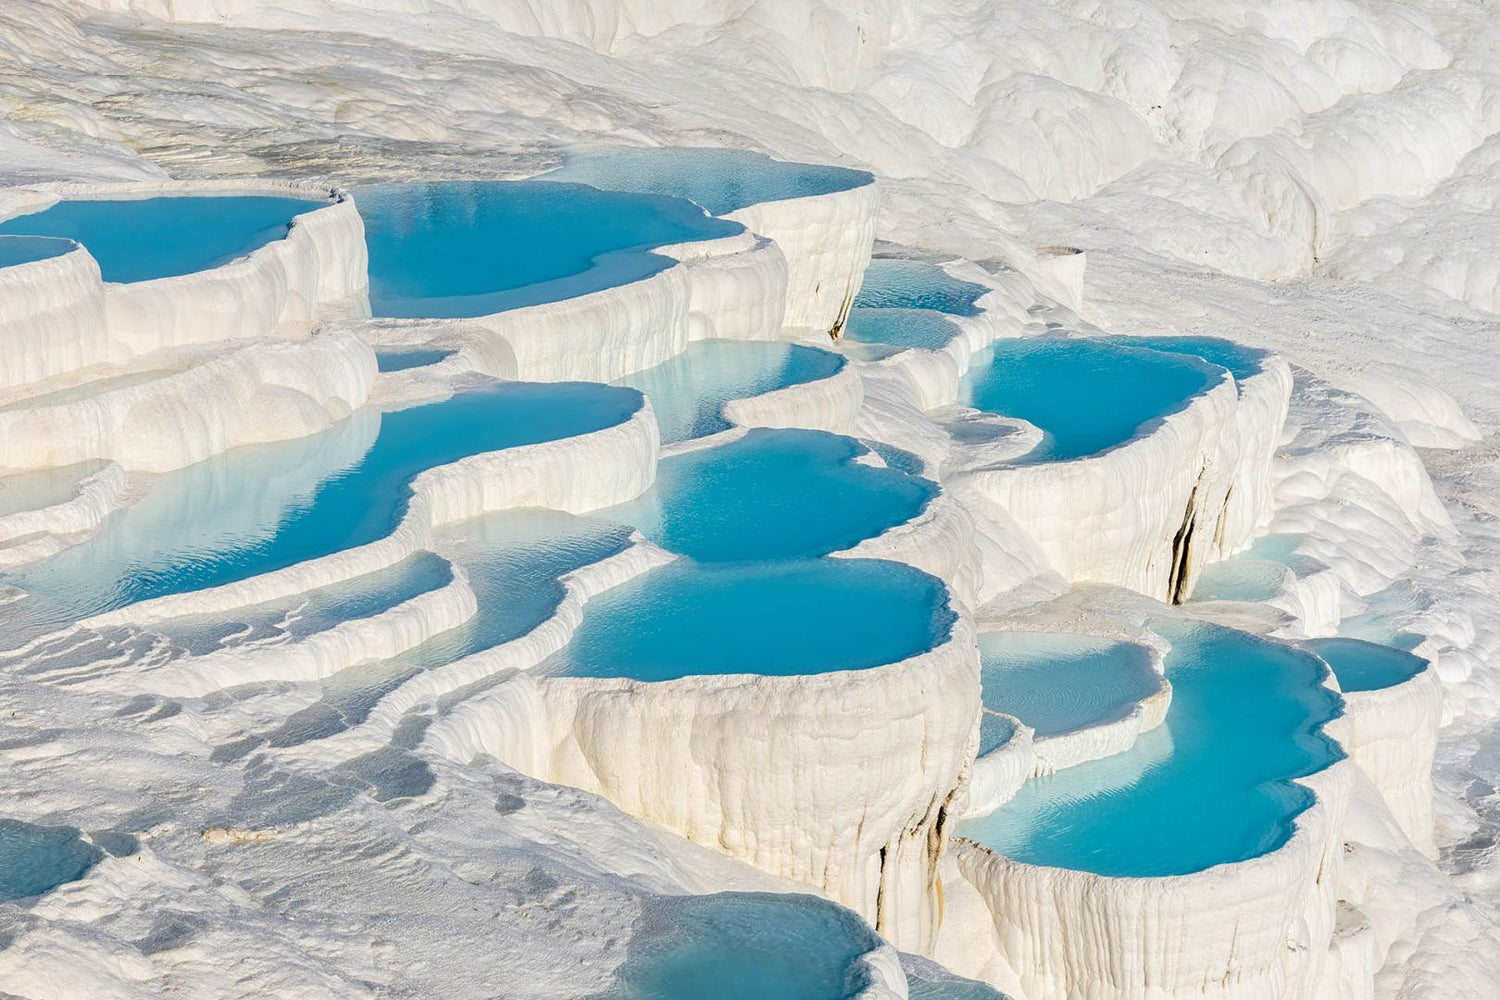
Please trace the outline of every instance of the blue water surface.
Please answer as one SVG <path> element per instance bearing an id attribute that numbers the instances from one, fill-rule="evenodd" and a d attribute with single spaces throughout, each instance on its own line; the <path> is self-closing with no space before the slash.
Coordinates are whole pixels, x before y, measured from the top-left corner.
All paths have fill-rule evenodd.
<path id="1" fill-rule="evenodd" d="M 574 297 L 646 278 L 671 266 L 674 260 L 649 251 L 664 245 L 721 237 L 742 231 L 740 225 L 710 217 L 693 204 L 669 197 L 601 191 L 584 185 L 527 181 L 398 183 L 359 189 L 354 196 L 364 221 L 369 258 L 370 296 L 373 315 L 397 317 L 473 317 Z"/>
<path id="2" fill-rule="evenodd" d="M 1340 696 L 1320 686 L 1325 668 L 1318 659 L 1294 647 L 1217 626 L 1155 625 L 1173 644 L 1165 669 L 1175 691 L 1165 724 L 1141 736 L 1131 751 L 1027 781 L 1015 799 L 984 818 L 962 824 L 958 832 L 1019 861 L 1121 877 L 1181 875 L 1263 855 L 1288 841 L 1296 817 L 1312 803 L 1312 792 L 1288 780 L 1322 770 L 1342 757 L 1342 751 L 1321 727 L 1343 711 Z"/>
<path id="3" fill-rule="evenodd" d="M 0 268 L 49 259 L 67 253 L 76 248 L 77 244 L 71 240 L 51 237 L 11 236 L 0 237 Z"/>
<path id="4" fill-rule="evenodd" d="M 616 972 L 616 983 L 590 1000 L 852 1000 L 871 984 L 859 958 L 882 945 L 880 940 L 857 915 L 835 904 L 809 895 L 728 892 L 701 896 L 656 897 L 645 902 L 629 942 L 626 961 Z"/>
<path id="5" fill-rule="evenodd" d="M 854 301 L 854 307 L 869 309 L 903 309 L 924 310 L 959 316 L 977 316 L 980 312 L 976 301 L 988 291 L 984 286 L 954 277 L 939 265 L 925 261 L 891 258 L 875 258 L 870 261 L 860 290 Z"/>
<path id="6" fill-rule="evenodd" d="M 1347 692 L 1365 692 L 1392 687 L 1415 677 L 1427 668 L 1429 661 L 1405 650 L 1359 639 L 1342 637 L 1330 637 L 1310 640 L 1304 644 L 1327 662 L 1333 671 L 1341 689 Z"/>
<path id="7" fill-rule="evenodd" d="M 578 182 L 604 189 L 643 192 L 688 199 L 715 215 L 724 215 L 755 204 L 832 193 L 874 183 L 869 172 L 832 166 L 785 162 L 757 153 L 733 149 L 668 147 L 646 148 L 615 148 L 570 152 L 563 166 L 544 176 L 549 180 Z"/>
<path id="8" fill-rule="evenodd" d="M 927 309 L 855 307 L 851 310 L 842 336 L 852 343 L 900 348 L 941 349 L 961 332 L 944 314 Z"/>
<path id="9" fill-rule="evenodd" d="M 1270 353 L 1221 338 L 1202 336 L 1116 336 L 1101 338 L 1106 342 L 1126 347 L 1133 347 L 1192 356 L 1228 370 L 1238 382 L 1259 373 Z"/>
<path id="10" fill-rule="evenodd" d="M 1059 735 L 1121 717 L 1146 698 L 1158 692 L 1160 685 L 1147 648 L 1138 644 L 1065 633 L 997 632 L 980 636 L 982 698 L 985 708 L 1016 717 L 1043 737 Z"/>
<path id="11" fill-rule="evenodd" d="M 590 677 L 627 677 L 643 681 L 662 681 L 703 674 L 807 675 L 875 667 L 908 658 L 945 641 L 955 620 L 942 582 L 902 563 L 832 558 L 771 563 L 708 565 L 682 559 L 647 573 L 588 601 L 581 625 L 570 644 L 543 664 L 541 670 L 558 675 Z"/>
<path id="12" fill-rule="evenodd" d="M 753 429 L 734 442 L 670 457 L 660 462 L 656 486 L 639 500 L 607 511 L 604 516 L 634 524 L 650 539 L 670 551 L 704 562 L 812 558 L 847 548 L 916 517 L 938 491 L 932 482 L 891 468 L 856 462 L 867 449 L 854 439 L 811 429 Z"/>
<path id="13" fill-rule="evenodd" d="M 98 536 L 26 571 L 0 578 L 38 596 L 45 614 L 64 621 L 162 595 L 225 584 L 377 540 L 391 532 L 406 511 L 412 479 L 423 471 L 470 455 L 578 435 L 622 422 L 644 404 L 639 392 L 592 383 L 496 383 L 440 402 L 377 415 L 362 410 L 359 422 L 313 438 L 235 450 L 164 476 L 144 500 L 110 518 Z"/>
<path id="14" fill-rule="evenodd" d="M 846 364 L 842 357 L 824 350 L 786 343 L 710 340 L 691 343 L 686 351 L 657 366 L 621 379 L 617 384 L 630 386 L 643 392 L 651 401 L 661 433 L 662 443 L 673 443 L 719 432 L 731 427 L 722 412 L 725 403 L 832 376 Z"/>
<path id="15" fill-rule="evenodd" d="M 383 373 L 401 371 L 436 364 L 455 354 L 456 350 L 401 347 L 382 347 L 375 350 L 378 371 Z"/>
<path id="16" fill-rule="evenodd" d="M 58 826 L 40 826 L 8 818 L 0 818 L 0 903 L 40 895 L 62 884 L 78 880 L 103 857 L 103 851 L 82 839 L 77 828 Z"/>
<path id="17" fill-rule="evenodd" d="M 1121 346 L 1092 339 L 1029 338 L 1000 340 L 976 359 L 961 388 L 961 400 L 978 410 L 1025 419 L 1044 431 L 1044 441 L 1020 461 L 1028 462 L 1068 460 L 1096 454 L 1131 440 L 1149 423 L 1184 407 L 1193 397 L 1216 385 L 1222 374 L 1190 356 Z"/>
<path id="18" fill-rule="evenodd" d="M 80 242 L 99 264 L 104 281 L 126 283 L 189 274 L 219 266 L 285 236 L 294 217 L 329 204 L 328 200 L 254 195 L 180 195 L 131 200 L 65 200 L 39 212 L 0 222 L 0 234 L 62 237 Z"/>

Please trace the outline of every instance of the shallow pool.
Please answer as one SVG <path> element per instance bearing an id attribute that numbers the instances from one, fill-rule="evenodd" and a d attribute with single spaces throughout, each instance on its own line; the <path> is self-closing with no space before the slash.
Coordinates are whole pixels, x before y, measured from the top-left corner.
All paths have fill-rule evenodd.
<path id="1" fill-rule="evenodd" d="M 1119 718 L 1160 689 L 1160 679 L 1153 666 L 1150 650 L 1140 644 L 1067 633 L 999 632 L 980 636 L 982 698 L 985 708 L 1016 717 L 1042 737 L 1059 735 Z"/>
<path id="2" fill-rule="evenodd" d="M 369 258 L 370 298 L 373 315 L 396 317 L 471 317 L 578 296 L 646 278 L 672 266 L 673 259 L 649 251 L 664 245 L 721 237 L 741 231 L 739 225 L 710 217 L 687 201 L 659 196 L 601 191 L 577 184 L 496 181 L 395 184 L 358 189 L 354 197 L 364 220 Z"/>
<path id="3" fill-rule="evenodd" d="M 455 354 L 457 350 L 402 347 L 382 347 L 375 350 L 378 371 L 382 373 L 401 371 L 436 364 Z"/>
<path id="4" fill-rule="evenodd" d="M 48 209 L 0 222 L 0 234 L 62 237 L 80 242 L 97 261 L 105 281 L 127 283 L 188 274 L 219 266 L 284 237 L 294 216 L 331 204 L 328 200 L 264 195 L 182 195 L 137 199 L 60 201 Z"/>
<path id="5" fill-rule="evenodd" d="M 869 451 L 855 439 L 820 431 L 793 429 L 753 429 L 733 442 L 662 459 L 654 488 L 638 500 L 600 515 L 636 525 L 647 537 L 668 550 L 704 562 L 810 558 L 842 550 L 916 517 L 937 492 L 934 483 L 894 469 L 855 461 Z"/>
<path id="6" fill-rule="evenodd" d="M 1031 338 L 1000 340 L 977 357 L 960 390 L 961 401 L 978 410 L 1025 419 L 1044 431 L 1043 441 L 1020 462 L 1069 460 L 1102 452 L 1131 440 L 1149 423 L 1184 407 L 1191 399 L 1219 382 L 1220 372 L 1189 356 L 1122 346 L 1091 339 Z"/>
<path id="7" fill-rule="evenodd" d="M 1304 644 L 1329 664 L 1343 691 L 1350 692 L 1365 692 L 1392 687 L 1411 679 L 1427 668 L 1428 661 L 1407 651 L 1390 646 L 1353 638 L 1329 637 L 1310 640 Z"/>
<path id="8" fill-rule="evenodd" d="M 1314 656 L 1287 645 L 1214 626 L 1157 623 L 1153 626 L 1174 644 L 1165 666 L 1175 694 L 1164 725 L 1142 735 L 1130 751 L 1026 782 L 1016 798 L 987 817 L 963 824 L 958 832 L 1019 861 L 1124 877 L 1178 875 L 1263 855 L 1288 841 L 1296 817 L 1312 803 L 1312 792 L 1288 780 L 1317 772 L 1342 757 L 1342 752 L 1321 726 L 1342 712 L 1341 698 L 1320 685 L 1325 668 Z"/>
<path id="9" fill-rule="evenodd" d="M 852 343 L 899 348 L 941 349 L 959 334 L 958 328 L 942 313 L 924 309 L 857 307 L 851 310 L 842 336 Z"/>
<path id="10" fill-rule="evenodd" d="M 633 929 L 625 961 L 616 972 L 616 984 L 591 1000 L 849 1000 L 870 985 L 858 959 L 882 945 L 880 939 L 853 912 L 811 895 L 725 892 L 710 895 L 656 897 L 645 901 Z"/>
<path id="11" fill-rule="evenodd" d="M 228 583 L 377 540 L 391 532 L 407 509 L 411 480 L 423 471 L 474 454 L 569 437 L 620 423 L 644 404 L 639 392 L 591 383 L 495 383 L 440 402 L 382 414 L 362 410 L 355 421 L 307 439 L 238 449 L 164 476 L 145 499 L 108 519 L 97 537 L 25 571 L 0 579 L 38 596 L 22 612 L 62 622 L 158 596 Z"/>
<path id="12" fill-rule="evenodd" d="M 861 288 L 854 302 L 854 307 L 870 309 L 904 309 L 925 310 L 960 316 L 977 316 L 980 312 L 976 302 L 988 291 L 984 286 L 955 277 L 939 265 L 925 261 L 891 258 L 873 258 L 866 270 Z"/>
<path id="13" fill-rule="evenodd" d="M 77 246 L 74 241 L 62 238 L 19 236 L 0 236 L 0 268 L 49 259 L 69 252 Z"/>
<path id="14" fill-rule="evenodd" d="M 104 856 L 102 851 L 82 839 L 77 828 L 57 826 L 40 826 L 8 818 L 0 818 L 0 902 L 40 895 L 65 883 L 78 880 Z"/>
<path id="15" fill-rule="evenodd" d="M 603 189 L 644 192 L 687 199 L 715 215 L 723 215 L 759 203 L 833 193 L 873 183 L 871 173 L 833 166 L 782 162 L 758 153 L 732 149 L 663 147 L 651 148 L 615 148 L 571 152 L 562 167 L 544 176 L 548 180 L 577 182 Z"/>
<path id="16" fill-rule="evenodd" d="M 942 581 L 903 564 L 874 560 L 824 559 L 771 563 L 707 565 L 683 559 L 647 573 L 592 599 L 586 606 L 582 623 L 570 644 L 539 668 L 551 674 L 587 677 L 627 677 L 646 682 L 708 674 L 804 675 L 870 668 L 906 659 L 946 641 L 955 619 Z"/>
<path id="17" fill-rule="evenodd" d="M 845 365 L 844 359 L 830 352 L 788 343 L 710 340 L 691 343 L 686 351 L 662 364 L 620 380 L 617 384 L 633 387 L 644 393 L 651 401 L 661 433 L 662 442 L 668 444 L 721 432 L 731 426 L 722 413 L 725 402 L 747 398 L 795 385 L 831 377 Z"/>
<path id="18" fill-rule="evenodd" d="M 1113 336 L 1100 339 L 1113 344 L 1192 356 L 1228 370 L 1238 382 L 1257 374 L 1261 371 L 1269 352 L 1239 344 L 1222 338 L 1199 336 Z"/>

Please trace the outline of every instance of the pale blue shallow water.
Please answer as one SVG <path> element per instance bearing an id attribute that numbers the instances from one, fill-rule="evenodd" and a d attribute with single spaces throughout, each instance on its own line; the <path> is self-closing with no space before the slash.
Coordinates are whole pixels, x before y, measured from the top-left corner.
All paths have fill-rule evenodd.
<path id="1" fill-rule="evenodd" d="M 983 286 L 954 277 L 939 265 L 923 261 L 876 257 L 869 262 L 860 291 L 854 301 L 854 307 L 873 309 L 907 309 L 926 310 L 953 315 L 976 316 L 980 311 L 975 303 L 988 290 Z"/>
<path id="2" fill-rule="evenodd" d="M 980 726 L 980 744 L 977 756 L 983 756 L 1007 744 L 1015 736 L 1017 728 L 1010 718 L 984 711 L 981 715 Z"/>
<path id="3" fill-rule="evenodd" d="M 637 501 L 607 511 L 602 515 L 636 525 L 647 537 L 668 550 L 704 562 L 810 558 L 845 549 L 915 517 L 937 493 L 934 483 L 897 470 L 855 462 L 867 449 L 854 439 L 819 431 L 792 429 L 754 429 L 730 443 L 662 459 L 655 487 Z"/>
<path id="4" fill-rule="evenodd" d="M 936 350 L 942 348 L 958 334 L 958 328 L 942 313 L 926 309 L 856 307 L 851 310 L 842 336 L 851 342 L 865 345 Z"/>
<path id="5" fill-rule="evenodd" d="M 1259 373 L 1270 353 L 1221 338 L 1197 336 L 1114 336 L 1101 339 L 1120 346 L 1134 347 L 1193 356 L 1228 370 L 1238 382 Z"/>
<path id="6" fill-rule="evenodd" d="M 941 581 L 903 564 L 872 560 L 824 559 L 770 563 L 707 565 L 682 559 L 642 575 L 587 602 L 581 626 L 570 644 L 539 668 L 557 675 L 663 681 L 699 674 L 749 674 L 791 676 L 870 668 L 903 660 L 945 641 L 955 620 Z"/>
<path id="7" fill-rule="evenodd" d="M 40 826 L 8 818 L 0 818 L 0 902 L 40 895 L 62 884 L 78 880 L 103 857 L 103 851 L 81 839 L 76 828 Z"/>
<path id="8" fill-rule="evenodd" d="M 961 387 L 961 401 L 979 410 L 1028 420 L 1044 432 L 1043 442 L 1019 461 L 1030 462 L 1067 460 L 1099 453 L 1131 440 L 1149 423 L 1185 407 L 1192 397 L 1212 387 L 1219 380 L 1213 370 L 1185 355 L 1126 347 L 1090 339 L 1031 338 L 1001 340 L 976 358 Z"/>
<path id="9" fill-rule="evenodd" d="M 126 283 L 187 274 L 219 266 L 285 236 L 294 216 L 328 205 L 329 201 L 275 196 L 201 196 L 168 196 L 134 200 L 91 200 L 61 201 L 46 210 L 0 222 L 0 234 L 64 237 L 81 243 L 98 262 L 105 281 Z"/>
<path id="10" fill-rule="evenodd" d="M 21 236 L 0 236 L 0 268 L 53 258 L 71 251 L 77 245 L 74 241 L 62 238 Z"/>
<path id="11" fill-rule="evenodd" d="M 649 251 L 664 245 L 721 237 L 742 231 L 740 225 L 710 217 L 683 199 L 595 190 L 581 185 L 528 181 L 397 183 L 356 190 L 354 198 L 364 220 L 369 258 L 370 298 L 373 315 L 399 317 L 472 317 L 574 297 L 646 278 L 673 265 L 672 259 Z"/>
<path id="12" fill-rule="evenodd" d="M 860 957 L 880 946 L 881 940 L 851 911 L 810 895 L 754 893 L 720 893 L 700 896 L 658 897 L 646 901 L 633 929 L 625 961 L 617 971 L 615 984 L 590 1000 L 849 1000 L 869 985 L 867 974 L 855 964 Z"/>
<path id="13" fill-rule="evenodd" d="M 325 446 L 361 429 L 358 425 L 300 441 L 238 449 L 165 476 L 144 500 L 110 518 L 98 536 L 29 570 L 0 578 L 37 596 L 21 612 L 64 621 L 154 597 L 228 583 L 376 540 L 388 534 L 405 514 L 412 479 L 423 471 L 473 454 L 573 436 L 620 423 L 644 404 L 639 392 L 591 383 L 497 383 L 439 402 L 378 415 L 362 414 L 363 425 L 378 421 L 372 441 L 353 440 L 345 451 Z M 286 478 L 282 488 L 261 480 L 267 474 Z M 328 451 L 341 463 L 321 468 Z M 308 476 L 298 475 L 300 462 L 307 462 Z"/>
<path id="14" fill-rule="evenodd" d="M 982 699 L 985 708 L 1014 716 L 1034 730 L 1038 736 L 1053 736 L 1119 718 L 1159 689 L 1159 679 L 1151 663 L 1150 651 L 1139 644 L 1064 633 L 999 632 L 980 635 Z"/>
<path id="15" fill-rule="evenodd" d="M 715 215 L 723 215 L 754 204 L 832 193 L 873 183 L 873 176 L 867 172 L 831 166 L 781 162 L 761 154 L 739 150 L 708 148 L 616 148 L 571 152 L 563 166 L 543 177 L 548 180 L 577 182 L 611 190 L 646 192 L 688 199 Z"/>
<path id="16" fill-rule="evenodd" d="M 452 356 L 457 351 L 449 349 L 399 348 L 376 348 L 377 370 L 382 373 L 399 371 L 432 365 Z"/>
<path id="17" fill-rule="evenodd" d="M 710 340 L 691 343 L 686 351 L 662 364 L 619 380 L 618 384 L 637 388 L 651 400 L 664 445 L 705 436 L 730 428 L 721 411 L 725 403 L 832 376 L 846 364 L 842 357 L 827 351 L 789 343 Z"/>
<path id="18" fill-rule="evenodd" d="M 1297 816 L 1312 803 L 1312 792 L 1287 780 L 1317 772 L 1342 757 L 1342 751 L 1320 728 L 1343 711 L 1340 697 L 1320 685 L 1325 667 L 1314 656 L 1289 646 L 1215 626 L 1156 625 L 1173 644 L 1165 670 L 1175 689 L 1166 723 L 1142 736 L 1131 751 L 1026 782 L 1016 798 L 987 817 L 961 825 L 958 832 L 1019 861 L 1117 876 L 1175 876 L 1263 855 L 1287 842 Z"/>
<path id="19" fill-rule="evenodd" d="M 1341 689 L 1347 692 L 1363 692 L 1389 688 L 1411 679 L 1427 668 L 1428 661 L 1407 651 L 1389 646 L 1347 637 L 1330 637 L 1310 640 L 1304 644 L 1329 664 L 1338 680 Z"/>

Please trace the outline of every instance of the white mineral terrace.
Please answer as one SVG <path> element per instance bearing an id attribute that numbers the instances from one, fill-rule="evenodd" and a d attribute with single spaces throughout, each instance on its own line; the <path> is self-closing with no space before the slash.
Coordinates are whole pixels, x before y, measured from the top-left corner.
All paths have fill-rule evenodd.
<path id="1" fill-rule="evenodd" d="M 1347 2 L 1105 5 L 759 0 L 0 0 L 0 380 L 0 993 L 25 997 L 267 996 L 1135 1000 L 1437 1000 L 1500 995 L 1495 540 L 1500 151 L 1500 18 L 1479 4 Z"/>

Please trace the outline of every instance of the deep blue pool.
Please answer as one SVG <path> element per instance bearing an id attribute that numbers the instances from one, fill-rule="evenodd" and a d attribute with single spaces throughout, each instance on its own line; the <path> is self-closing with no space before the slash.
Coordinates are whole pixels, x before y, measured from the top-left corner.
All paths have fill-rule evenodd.
<path id="1" fill-rule="evenodd" d="M 982 697 L 985 708 L 1016 717 L 1043 737 L 1059 735 L 1121 717 L 1141 701 L 1159 691 L 1159 678 L 1152 664 L 1150 650 L 1139 644 L 1066 633 L 998 632 L 980 636 Z"/>
<path id="2" fill-rule="evenodd" d="M 853 912 L 808 894 L 726 893 L 698 896 L 656 897 L 645 902 L 629 942 L 626 961 L 616 972 L 616 984 L 590 1000 L 852 1000 L 870 984 L 857 961 L 882 942 Z"/>
<path id="3" fill-rule="evenodd" d="M 77 245 L 71 240 L 51 237 L 5 236 L 0 238 L 0 268 L 53 258 L 71 251 Z"/>
<path id="4" fill-rule="evenodd" d="M 889 258 L 875 258 L 870 261 L 860 291 L 854 301 L 854 307 L 869 309 L 916 309 L 962 316 L 978 316 L 977 300 L 988 291 L 984 286 L 954 277 L 939 265 L 923 261 Z"/>
<path id="5" fill-rule="evenodd" d="M 1114 336 L 1102 338 L 1107 342 L 1126 347 L 1134 347 L 1193 356 L 1230 371 L 1238 382 L 1259 373 L 1269 353 L 1224 339 L 1204 336 Z"/>
<path id="6" fill-rule="evenodd" d="M 618 384 L 637 388 L 651 400 L 664 443 L 673 443 L 719 432 L 731 427 L 722 412 L 725 403 L 832 376 L 844 366 L 844 358 L 827 351 L 788 343 L 711 340 L 691 343 L 686 351 L 660 365 L 620 380 Z"/>
<path id="7" fill-rule="evenodd" d="M 833 193 L 873 183 L 873 176 L 867 172 L 832 166 L 783 162 L 758 153 L 721 148 L 616 148 L 571 152 L 562 167 L 544 176 L 548 180 L 577 182 L 609 190 L 645 192 L 690 200 L 714 215 L 723 215 L 759 203 Z"/>
<path id="8" fill-rule="evenodd" d="M 672 259 L 649 251 L 664 245 L 721 237 L 741 231 L 737 224 L 709 217 L 687 201 L 665 197 L 604 191 L 576 184 L 495 181 L 394 184 L 359 189 L 354 196 L 364 221 L 369 255 L 370 300 L 374 315 L 397 317 L 473 317 L 577 296 L 645 278 L 671 267 Z"/>
<path id="9" fill-rule="evenodd" d="M 915 517 L 937 492 L 934 483 L 894 469 L 856 462 L 867 449 L 853 439 L 820 431 L 793 429 L 754 429 L 731 443 L 662 459 L 655 487 L 638 501 L 610 510 L 603 515 L 637 525 L 645 536 L 668 550 L 704 562 L 810 558 L 845 549 Z"/>
<path id="10" fill-rule="evenodd" d="M 642 396 L 632 390 L 589 383 L 498 383 L 439 402 L 378 415 L 377 433 L 361 453 L 359 440 L 344 443 L 345 428 L 309 439 L 235 450 L 165 476 L 145 499 L 109 519 L 98 537 L 3 581 L 38 595 L 46 613 L 66 621 L 154 597 L 228 583 L 377 540 L 390 532 L 405 513 L 413 477 L 426 470 L 474 454 L 578 435 L 622 422 L 642 405 Z"/>
<path id="11" fill-rule="evenodd" d="M 900 348 L 940 349 L 952 340 L 960 331 L 943 313 L 925 309 L 857 307 L 851 310 L 842 335 L 852 343 Z"/>
<path id="12" fill-rule="evenodd" d="M 962 825 L 958 832 L 1019 861 L 1123 877 L 1178 875 L 1263 855 L 1289 840 L 1296 817 L 1312 803 L 1312 793 L 1288 779 L 1316 773 L 1342 757 L 1342 751 L 1321 727 L 1343 711 L 1340 697 L 1320 685 L 1325 667 L 1314 656 L 1290 646 L 1216 626 L 1154 625 L 1174 644 L 1165 666 L 1175 694 L 1165 724 L 1141 736 L 1132 750 L 1027 782 L 1015 799 L 988 816 Z"/>
<path id="13" fill-rule="evenodd" d="M 223 265 L 285 235 L 294 216 L 331 204 L 327 200 L 251 195 L 182 195 L 130 200 L 89 200 L 61 201 L 46 210 L 0 222 L 0 234 L 62 237 L 80 242 L 98 262 L 104 281 L 127 283 L 192 273 Z"/>
<path id="14" fill-rule="evenodd" d="M 1146 424 L 1183 408 L 1192 398 L 1217 384 L 1220 374 L 1190 356 L 1121 346 L 1092 339 L 1029 338 L 1000 340 L 976 359 L 961 388 L 961 400 L 978 410 L 1025 419 L 1044 431 L 1043 442 L 1020 461 L 1029 462 L 1067 460 L 1100 453 L 1134 438 Z"/>
<path id="15" fill-rule="evenodd" d="M 666 681 L 692 675 L 717 674 L 804 675 L 871 668 L 905 659 L 945 642 L 955 620 L 942 582 L 902 563 L 830 558 L 772 563 L 711 565 L 682 559 L 647 573 L 588 601 L 581 625 L 570 644 L 539 668 L 553 674 L 586 677 L 627 677 L 643 681 Z"/>
<path id="16" fill-rule="evenodd" d="M 80 831 L 70 827 L 41 826 L 0 817 L 0 902 L 40 895 L 62 884 L 78 880 L 104 856 L 102 851 L 80 838 Z"/>
<path id="17" fill-rule="evenodd" d="M 1310 640 L 1304 644 L 1329 664 L 1343 692 L 1366 692 L 1395 686 L 1413 678 L 1427 668 L 1428 661 L 1408 651 L 1359 639 L 1342 637 L 1330 637 Z"/>

